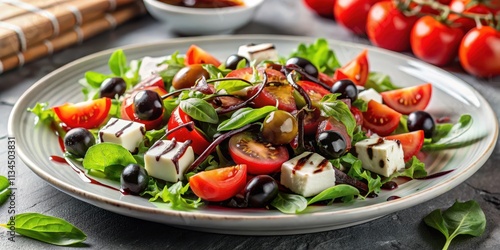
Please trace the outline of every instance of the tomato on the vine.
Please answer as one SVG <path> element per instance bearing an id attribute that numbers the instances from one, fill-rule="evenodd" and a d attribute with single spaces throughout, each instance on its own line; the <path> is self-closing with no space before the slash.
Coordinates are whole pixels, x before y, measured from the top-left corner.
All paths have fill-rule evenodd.
<path id="1" fill-rule="evenodd" d="M 404 155 L 404 160 L 405 162 L 409 160 L 420 151 L 423 145 L 424 141 L 424 131 L 422 130 L 417 130 L 417 131 L 406 133 L 394 135 L 391 135 L 384 138 L 386 139 L 395 140 L 399 140 L 401 143 L 403 149 Z"/>
<path id="2" fill-rule="evenodd" d="M 329 17 L 333 16 L 333 12 L 334 4 L 336 0 L 303 0 L 304 4 L 320 16 Z"/>
<path id="3" fill-rule="evenodd" d="M 419 18 L 416 16 L 408 16 L 398 9 L 393 1 L 382 1 L 384 2 L 379 2 L 372 6 L 368 14 L 366 24 L 366 28 L 368 37 L 372 43 L 379 47 L 395 51 L 401 52 L 410 50 L 410 35 L 412 27 Z"/>
<path id="4" fill-rule="evenodd" d="M 222 63 L 215 57 L 206 51 L 199 47 L 195 45 L 191 45 L 187 51 L 186 53 L 185 62 L 186 65 L 201 64 L 211 64 L 217 67 Z"/>
<path id="5" fill-rule="evenodd" d="M 461 40 L 464 34 L 462 30 L 459 28 L 449 26 L 437 20 L 431 16 L 424 16 L 417 21 L 414 26 L 411 33 L 411 47 L 415 56 L 425 61 L 438 66 L 443 66 L 449 64 L 456 58 Z"/>
<path id="6" fill-rule="evenodd" d="M 210 143 L 206 136 L 195 127 L 195 128 L 191 130 L 188 128 L 184 127 L 168 134 L 167 138 L 170 139 L 175 138 L 177 141 L 182 142 L 189 140 L 193 141 L 191 145 L 195 154 L 200 155 L 209 147 Z M 176 107 L 172 112 L 166 127 L 170 130 L 193 121 L 193 119 L 183 111 L 180 107 Z"/>
<path id="7" fill-rule="evenodd" d="M 363 86 L 365 85 L 368 78 L 369 72 L 369 65 L 367 55 L 367 50 L 365 49 L 352 60 L 340 68 L 335 72 L 341 72 L 356 84 L 356 85 Z"/>
<path id="8" fill-rule="evenodd" d="M 234 166 L 221 168 L 200 172 L 194 175 L 189 178 L 189 185 L 194 194 L 204 200 L 209 201 L 217 202 L 226 200 L 238 194 L 246 186 L 247 172 L 247 166 L 243 164 Z"/>
<path id="9" fill-rule="evenodd" d="M 449 5 L 450 9 L 455 12 L 461 13 L 474 14 L 490 14 L 494 15 L 500 11 L 500 0 L 476 1 L 478 0 L 452 0 Z M 450 14 L 449 18 L 453 23 L 459 27 L 466 33 L 473 28 L 476 27 L 476 22 L 473 18 L 461 17 L 455 14 Z M 483 21 L 483 25 L 487 25 L 487 23 Z"/>
<path id="10" fill-rule="evenodd" d="M 391 108 L 403 114 L 408 114 L 412 112 L 420 110 L 424 110 L 427 106 L 431 98 L 432 92 L 432 86 L 429 82 L 425 84 L 399 89 L 387 91 L 381 93 L 384 103 Z"/>
<path id="11" fill-rule="evenodd" d="M 273 145 L 269 143 L 260 141 L 256 133 L 244 132 L 232 136 L 229 141 L 229 152 L 233 160 L 238 164 L 246 164 L 248 168 L 248 173 L 255 175 L 264 174 L 269 174 L 277 172 L 280 170 L 282 164 L 289 159 L 289 155 L 285 146 Z"/>
<path id="12" fill-rule="evenodd" d="M 96 128 L 105 121 L 107 117 L 111 107 L 111 99 L 103 97 L 95 100 L 91 100 L 74 104 L 70 103 L 66 103 L 62 105 L 54 107 L 53 106 L 53 110 L 59 119 L 69 127 L 72 128 L 82 127 L 87 129 Z"/>
<path id="13" fill-rule="evenodd" d="M 381 136 L 386 136 L 391 134 L 398 126 L 402 115 L 398 112 L 383 104 L 377 102 L 371 99 L 368 103 L 367 111 L 363 112 L 363 127 Z"/>
<path id="14" fill-rule="evenodd" d="M 375 3 L 381 0 L 337 0 L 334 5 L 334 12 L 335 20 L 341 25 L 345 27 L 354 33 L 358 35 L 366 35 L 366 22 L 369 10 Z"/>
<path id="15" fill-rule="evenodd" d="M 462 40 L 459 50 L 459 57 L 462 67 L 469 73 L 481 77 L 490 77 L 500 74 L 500 50 L 498 49 L 500 45 L 500 31 L 496 30 L 492 27 L 486 26 L 481 26 L 473 29 L 466 34 Z"/>

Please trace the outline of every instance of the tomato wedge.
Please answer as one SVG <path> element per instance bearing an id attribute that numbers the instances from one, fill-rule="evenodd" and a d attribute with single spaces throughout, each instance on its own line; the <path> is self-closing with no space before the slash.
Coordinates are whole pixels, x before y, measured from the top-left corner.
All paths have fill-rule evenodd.
<path id="1" fill-rule="evenodd" d="M 341 73 L 342 73 L 355 83 L 356 85 L 363 86 L 365 85 L 368 78 L 369 70 L 369 65 L 367 55 L 367 50 L 363 50 L 358 56 L 351 61 L 340 68 Z"/>
<path id="2" fill-rule="evenodd" d="M 279 171 L 282 164 L 290 158 L 286 147 L 282 146 L 273 145 L 259 141 L 256 133 L 244 132 L 232 136 L 229 141 L 229 152 L 233 160 L 238 164 L 243 164 L 247 165 L 249 174 L 257 175 L 264 174 L 270 174 Z"/>
<path id="3" fill-rule="evenodd" d="M 395 90 L 387 91 L 381 93 L 383 100 L 386 105 L 399 112 L 403 114 L 408 114 L 412 112 L 420 110 L 424 110 L 427 106 L 431 98 L 432 92 L 432 85 L 429 83 Z"/>
<path id="4" fill-rule="evenodd" d="M 193 141 L 191 145 L 194 152 L 198 155 L 202 154 L 206 148 L 207 149 L 210 144 L 209 140 L 205 136 L 205 135 L 196 128 L 190 131 L 188 128 L 184 127 L 169 134 L 167 137 L 169 139 L 175 138 L 177 141 L 182 142 L 189 140 Z M 185 124 L 194 120 L 182 110 L 177 106 L 172 113 L 169 119 L 167 126 L 169 130 Z"/>
<path id="5" fill-rule="evenodd" d="M 154 120 L 143 120 L 138 118 L 134 111 L 133 98 L 137 92 L 134 92 L 128 96 L 123 100 L 120 111 L 122 119 L 129 120 L 141 123 L 145 125 L 146 130 L 157 129 L 163 124 L 164 113 L 158 118 Z M 168 92 L 162 88 L 155 86 L 148 86 L 146 87 L 142 87 L 137 90 L 151 90 L 157 92 L 161 96 L 167 94 Z"/>
<path id="6" fill-rule="evenodd" d="M 310 98 L 312 102 L 319 102 L 323 97 L 324 96 L 331 93 L 329 90 L 327 90 L 321 86 L 313 82 L 307 81 L 298 81 L 297 84 L 303 88 Z"/>
<path id="7" fill-rule="evenodd" d="M 185 62 L 186 65 L 201 64 L 211 64 L 217 67 L 222 63 L 216 58 L 212 55 L 206 51 L 195 45 L 191 45 L 187 51 L 186 53 Z"/>
<path id="8" fill-rule="evenodd" d="M 367 111 L 363 112 L 363 127 L 381 136 L 385 136 L 389 135 L 398 127 L 400 119 L 402 115 L 398 112 L 383 104 L 377 102 L 371 99 L 368 103 Z"/>
<path id="9" fill-rule="evenodd" d="M 412 132 L 394 135 L 391 135 L 384 138 L 386 139 L 395 140 L 399 140 L 401 143 L 403 149 L 404 155 L 404 160 L 405 162 L 409 160 L 420 151 L 423 145 L 424 141 L 424 131 L 422 130 L 417 130 L 419 131 L 414 131 Z"/>
<path id="10" fill-rule="evenodd" d="M 247 166 L 243 164 L 234 166 L 215 169 L 198 173 L 189 178 L 189 185 L 194 194 L 204 200 L 209 201 L 217 202 L 226 200 L 238 194 L 246 185 L 247 173 Z"/>
<path id="11" fill-rule="evenodd" d="M 80 127 L 88 129 L 95 128 L 97 127 L 105 121 L 108 115 L 109 111 L 111 107 L 111 99 L 103 97 L 95 100 L 91 100 L 74 104 L 70 103 L 66 103 L 59 106 L 53 107 L 53 109 L 59 119 L 69 127 L 74 128 Z"/>

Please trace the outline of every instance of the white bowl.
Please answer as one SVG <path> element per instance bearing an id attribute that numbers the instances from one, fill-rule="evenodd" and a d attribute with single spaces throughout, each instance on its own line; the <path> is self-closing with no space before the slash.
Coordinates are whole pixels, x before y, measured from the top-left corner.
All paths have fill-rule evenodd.
<path id="1" fill-rule="evenodd" d="M 236 29 L 243 26 L 251 20 L 258 6 L 262 4 L 264 0 L 244 0 L 244 6 L 217 8 L 195 8 L 176 6 L 168 4 L 155 0 L 144 0 L 145 6 L 149 13 L 156 19 L 162 21 L 167 22 L 173 30 L 181 34 L 188 35 L 203 35 L 226 34 L 231 33 Z"/>

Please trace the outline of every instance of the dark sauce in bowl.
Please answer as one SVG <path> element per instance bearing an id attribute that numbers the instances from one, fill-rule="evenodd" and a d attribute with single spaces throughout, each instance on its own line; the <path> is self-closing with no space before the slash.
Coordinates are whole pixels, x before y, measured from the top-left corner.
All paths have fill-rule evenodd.
<path id="1" fill-rule="evenodd" d="M 244 4 L 243 0 L 157 0 L 159 1 L 168 4 L 178 6 L 196 8 L 220 8 L 229 7 L 240 6 L 244 6 Z"/>

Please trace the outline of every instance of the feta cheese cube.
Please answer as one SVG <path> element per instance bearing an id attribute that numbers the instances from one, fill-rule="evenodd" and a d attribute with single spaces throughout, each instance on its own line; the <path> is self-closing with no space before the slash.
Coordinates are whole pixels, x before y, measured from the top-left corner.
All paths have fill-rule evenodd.
<path id="1" fill-rule="evenodd" d="M 246 58 L 251 62 L 255 62 L 255 64 L 257 64 L 265 60 L 271 60 L 273 61 L 278 60 L 278 54 L 276 49 L 275 48 L 274 44 L 268 43 L 265 43 L 261 44 L 253 44 L 243 45 L 239 47 L 238 52 L 237 54 Z"/>
<path id="2" fill-rule="evenodd" d="M 293 158 L 283 163 L 281 169 L 281 184 L 298 194 L 308 197 L 318 194 L 324 190 L 335 185 L 335 173 L 332 164 L 324 157 L 316 153 L 309 152 L 305 152 L 300 155 Z"/>
<path id="3" fill-rule="evenodd" d="M 100 142 L 108 142 L 112 143 L 119 144 L 128 150 L 133 153 L 137 151 L 139 145 L 143 139 L 145 132 L 145 125 L 140 123 L 116 118 L 111 118 L 105 126 L 99 130 L 99 136 Z"/>
<path id="4" fill-rule="evenodd" d="M 363 100 L 366 102 L 370 102 L 368 101 L 373 100 L 379 103 L 382 103 L 382 97 L 378 92 L 371 88 L 358 92 L 358 98 Z"/>
<path id="5" fill-rule="evenodd" d="M 184 179 L 184 173 L 187 169 L 194 161 L 194 151 L 190 145 L 192 141 L 178 142 L 174 140 L 159 140 L 144 154 L 145 168 L 150 176 L 170 182 L 177 182 Z"/>
<path id="6" fill-rule="evenodd" d="M 395 172 L 405 168 L 404 155 L 401 143 L 397 140 L 388 140 L 381 138 L 370 138 L 357 142 L 355 145 L 355 149 L 358 157 L 362 162 L 362 167 L 365 169 L 383 176 L 388 177 Z"/>

